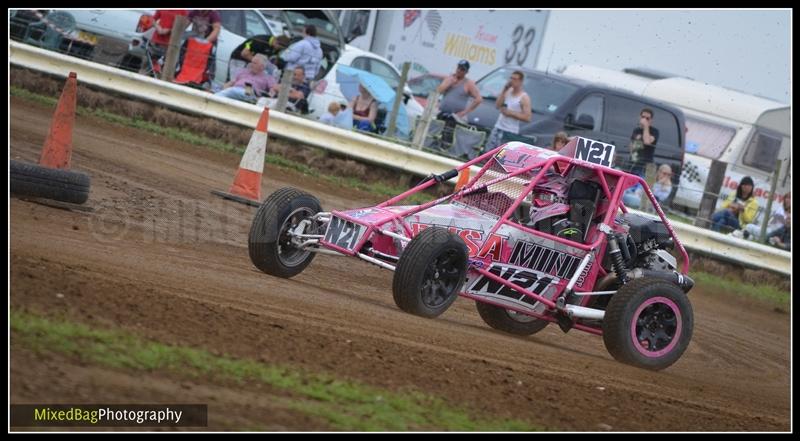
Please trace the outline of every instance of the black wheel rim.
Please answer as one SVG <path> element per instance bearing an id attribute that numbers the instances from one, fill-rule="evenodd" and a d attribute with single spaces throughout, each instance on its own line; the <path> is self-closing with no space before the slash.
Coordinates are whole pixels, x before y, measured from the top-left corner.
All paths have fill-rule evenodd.
<path id="1" fill-rule="evenodd" d="M 303 207 L 295 210 L 285 219 L 279 230 L 278 247 L 278 257 L 282 264 L 287 267 L 293 267 L 301 263 L 310 255 L 310 251 L 303 250 L 296 247 L 291 240 L 292 238 L 289 232 L 297 227 L 299 223 L 305 219 L 312 217 L 315 213 L 311 209 Z"/>
<path id="2" fill-rule="evenodd" d="M 442 253 L 435 259 L 431 263 L 426 270 L 425 277 L 422 288 L 422 301 L 424 305 L 430 308 L 437 308 L 445 304 L 454 294 L 461 280 L 461 269 L 463 266 L 463 260 L 456 249 L 449 249 Z"/>
<path id="3" fill-rule="evenodd" d="M 666 304 L 662 303 L 653 303 L 645 308 L 640 314 L 637 319 L 635 331 L 640 346 L 648 352 L 655 352 L 660 351 L 669 346 L 675 337 L 678 329 L 678 320 L 672 308 Z"/>

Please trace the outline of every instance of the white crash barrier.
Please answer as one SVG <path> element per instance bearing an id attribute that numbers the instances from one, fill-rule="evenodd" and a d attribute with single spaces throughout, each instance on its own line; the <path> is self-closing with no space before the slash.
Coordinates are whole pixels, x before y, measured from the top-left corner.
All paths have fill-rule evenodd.
<path id="1" fill-rule="evenodd" d="M 79 82 L 119 93 L 174 109 L 230 122 L 254 128 L 262 109 L 252 104 L 234 102 L 197 90 L 165 82 L 134 73 L 16 42 L 9 41 L 9 60 L 11 64 L 65 78 L 72 71 L 77 73 Z M 457 161 L 351 131 L 344 130 L 281 112 L 272 112 L 270 116 L 269 129 L 271 134 L 328 150 L 362 161 L 420 175 L 443 172 L 461 164 Z M 721 234 L 674 221 L 673 225 L 679 238 L 688 250 L 731 262 L 791 275 L 791 253 L 771 247 Z M 480 169 L 472 166 L 473 175 Z"/>

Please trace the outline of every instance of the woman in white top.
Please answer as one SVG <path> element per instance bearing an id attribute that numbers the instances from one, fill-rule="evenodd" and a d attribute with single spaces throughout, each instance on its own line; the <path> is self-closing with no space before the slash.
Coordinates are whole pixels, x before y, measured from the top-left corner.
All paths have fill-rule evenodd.
<path id="1" fill-rule="evenodd" d="M 531 118 L 531 103 L 530 98 L 523 88 L 524 74 L 520 71 L 514 71 L 505 87 L 496 100 L 496 106 L 500 111 L 500 115 L 487 141 L 486 150 L 494 148 L 501 144 L 505 133 L 519 134 L 520 126 L 520 121 L 526 122 L 530 122 Z"/>
<path id="2" fill-rule="evenodd" d="M 787 220 L 791 219 L 791 193 L 787 191 L 781 204 L 773 203 L 772 211 L 766 232 L 767 237 L 788 223 Z M 743 234 L 746 239 L 756 240 L 756 241 L 760 240 L 761 224 L 751 223 L 746 225 Z"/>

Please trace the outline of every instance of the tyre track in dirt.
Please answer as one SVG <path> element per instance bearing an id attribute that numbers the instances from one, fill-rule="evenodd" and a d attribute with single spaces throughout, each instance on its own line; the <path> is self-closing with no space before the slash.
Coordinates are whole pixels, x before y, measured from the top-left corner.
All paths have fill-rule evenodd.
<path id="1" fill-rule="evenodd" d="M 330 372 L 381 386 L 427 391 L 476 411 L 527 419 L 560 429 L 597 430 L 602 423 L 619 430 L 789 430 L 789 316 L 764 309 L 744 309 L 714 296 L 704 296 L 702 286 L 691 293 L 696 319 L 695 338 L 683 358 L 668 370 L 656 374 L 616 363 L 606 352 L 600 338 L 574 331 L 564 336 L 555 325 L 526 340 L 501 334 L 484 326 L 471 302 L 460 298 L 447 313 L 435 320 L 426 320 L 400 313 L 391 300 L 391 273 L 359 261 L 318 255 L 307 271 L 292 280 L 275 279 L 256 271 L 247 258 L 246 235 L 255 210 L 211 197 L 210 189 L 227 189 L 239 162 L 237 155 L 213 151 L 107 123 L 92 117 L 77 117 L 73 168 L 89 171 L 94 180 L 89 204 L 97 208 L 93 213 L 70 212 L 15 199 L 11 199 L 11 307 L 125 329 L 169 343 L 198 346 L 217 352 Z M 288 184 L 317 195 L 326 210 L 375 204 L 379 198 L 266 165 L 262 195 Z M 11 158 L 36 161 L 53 111 L 12 98 L 11 127 Z M 170 214 L 170 207 L 187 201 L 192 210 Z M 57 392 L 44 383 L 34 387 L 43 396 Z M 62 292 L 66 298 L 55 301 L 54 292 Z M 113 216 L 123 210 L 130 217 Z"/>

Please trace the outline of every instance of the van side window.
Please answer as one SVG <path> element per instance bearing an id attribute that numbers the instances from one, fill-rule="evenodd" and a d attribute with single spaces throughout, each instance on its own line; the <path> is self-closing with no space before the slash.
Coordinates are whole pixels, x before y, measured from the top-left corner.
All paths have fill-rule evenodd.
<path id="1" fill-rule="evenodd" d="M 599 131 L 601 126 L 603 115 L 603 97 L 599 94 L 590 94 L 579 103 L 576 108 L 574 123 L 578 124 L 592 122 L 592 131 Z"/>
<path id="2" fill-rule="evenodd" d="M 677 120 L 673 113 L 667 111 L 661 108 L 656 107 L 652 107 L 654 111 L 654 126 L 660 130 L 659 146 L 665 146 L 674 147 L 682 150 L 682 146 L 679 141 L 680 139 L 680 128 Z"/>
<path id="3" fill-rule="evenodd" d="M 737 131 L 733 128 L 689 117 L 686 117 L 685 123 L 688 130 L 686 134 L 686 153 L 695 153 L 704 157 L 712 159 L 717 159 L 723 154 Z"/>
<path id="4" fill-rule="evenodd" d="M 611 134 L 622 137 L 629 138 L 634 130 L 638 125 L 639 117 L 641 109 L 645 107 L 649 107 L 640 102 L 611 95 L 608 98 L 608 110 L 606 113 L 606 131 Z M 658 129 L 660 133 L 658 145 L 662 145 L 663 133 L 662 125 L 659 120 L 658 115 L 654 115 L 654 119 L 653 126 Z"/>
<path id="5" fill-rule="evenodd" d="M 638 126 L 640 113 L 643 108 L 650 108 L 654 111 L 652 126 L 660 132 L 657 144 L 657 150 L 661 150 L 665 147 L 679 148 L 680 128 L 676 118 L 672 113 L 660 108 L 638 101 L 611 95 L 608 99 L 609 104 L 606 116 L 606 129 L 611 135 L 630 137 L 634 129 Z"/>
<path id="6" fill-rule="evenodd" d="M 781 143 L 781 138 L 774 135 L 770 135 L 758 130 L 751 139 L 743 158 L 743 164 L 752 166 L 769 173 L 773 172 L 780 149 Z"/>

